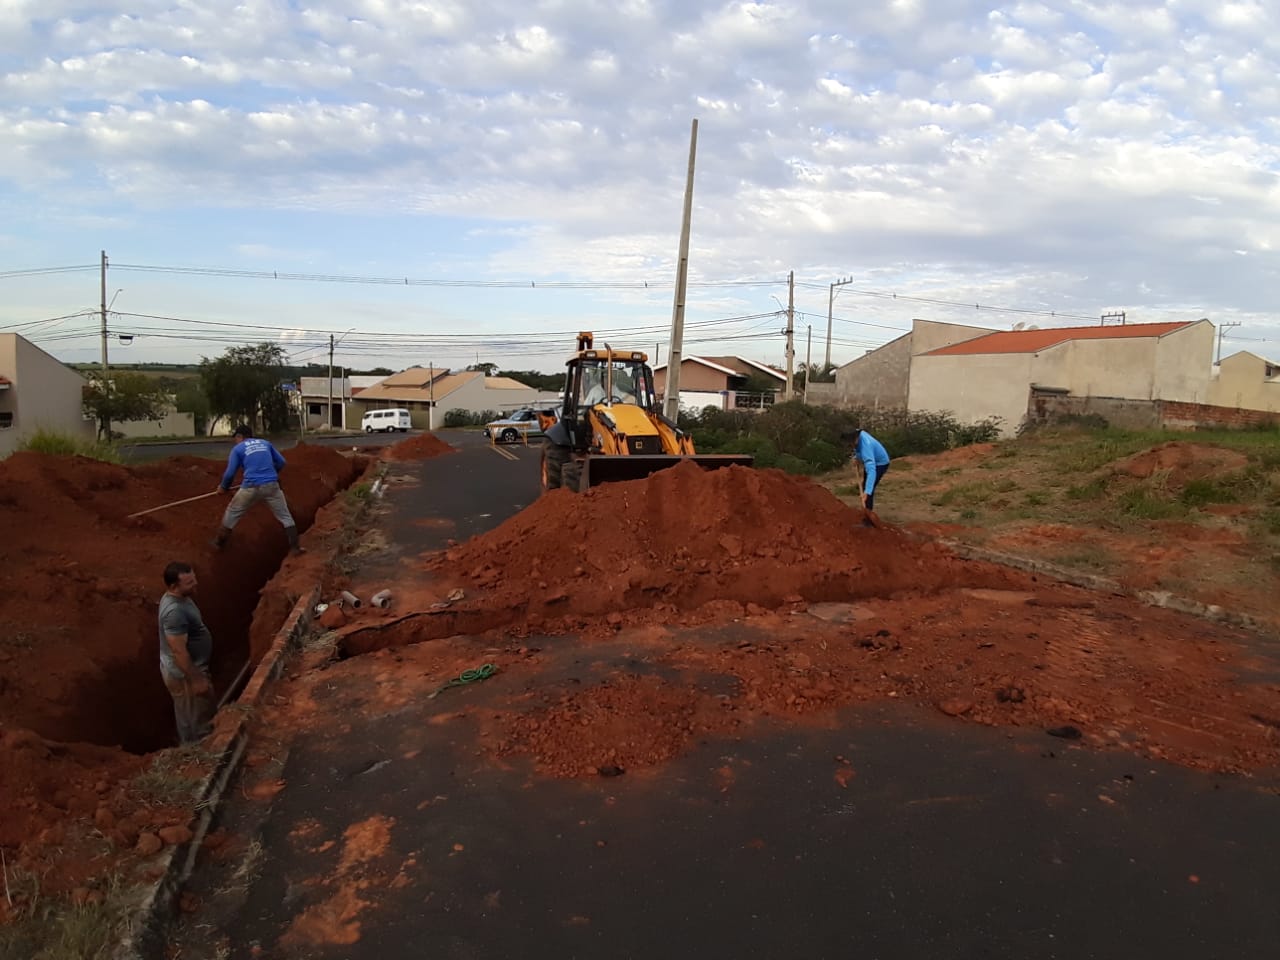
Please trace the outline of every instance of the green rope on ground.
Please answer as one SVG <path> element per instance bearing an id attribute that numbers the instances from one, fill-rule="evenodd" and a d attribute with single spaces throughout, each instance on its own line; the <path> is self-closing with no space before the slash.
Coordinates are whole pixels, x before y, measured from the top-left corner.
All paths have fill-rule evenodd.
<path id="1" fill-rule="evenodd" d="M 446 682 L 428 696 L 428 699 L 433 699 L 446 690 L 452 688 L 482 681 L 494 675 L 497 671 L 496 665 L 486 662 L 479 667 L 465 670 L 458 676 Z"/>

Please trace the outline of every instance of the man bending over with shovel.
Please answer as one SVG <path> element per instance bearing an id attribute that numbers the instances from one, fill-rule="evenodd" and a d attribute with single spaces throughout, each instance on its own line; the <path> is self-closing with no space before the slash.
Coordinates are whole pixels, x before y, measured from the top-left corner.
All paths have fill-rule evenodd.
<path id="1" fill-rule="evenodd" d="M 880 480 L 889 467 L 890 459 L 884 446 L 873 436 L 865 430 L 857 429 L 841 435 L 844 440 L 852 442 L 854 448 L 851 459 L 859 466 L 863 479 L 861 495 L 861 504 L 866 514 L 863 523 L 867 526 L 875 526 L 874 509 L 874 496 Z"/>
<path id="2" fill-rule="evenodd" d="M 244 470 L 241 485 L 224 512 L 221 527 L 211 544 L 216 549 L 221 549 L 230 537 L 232 530 L 249 508 L 259 500 L 265 501 L 276 518 L 284 528 L 291 552 L 295 554 L 301 553 L 296 525 L 278 482 L 278 472 L 285 467 L 286 461 L 269 441 L 254 437 L 251 429 L 244 424 L 235 429 L 234 438 L 236 443 L 229 456 L 227 468 L 216 491 L 226 495 L 237 472 Z"/>

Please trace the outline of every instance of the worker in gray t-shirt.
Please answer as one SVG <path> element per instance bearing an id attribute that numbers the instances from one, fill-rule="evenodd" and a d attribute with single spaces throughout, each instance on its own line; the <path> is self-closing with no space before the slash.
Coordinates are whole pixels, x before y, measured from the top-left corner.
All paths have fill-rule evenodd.
<path id="1" fill-rule="evenodd" d="M 198 585 L 192 565 L 175 560 L 166 566 L 163 574 L 166 590 L 159 603 L 159 657 L 162 678 L 174 702 L 175 719 L 180 742 L 185 745 L 202 739 L 212 731 L 212 720 L 216 707 L 209 671 L 212 649 L 212 638 L 192 597 Z"/>

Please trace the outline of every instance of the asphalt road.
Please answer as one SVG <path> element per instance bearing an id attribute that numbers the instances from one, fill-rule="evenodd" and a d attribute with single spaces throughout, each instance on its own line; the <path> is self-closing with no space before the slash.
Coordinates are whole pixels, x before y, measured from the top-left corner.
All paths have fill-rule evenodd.
<path id="1" fill-rule="evenodd" d="M 174 456 L 188 456 L 217 459 L 225 459 L 232 445 L 231 437 L 210 440 L 169 442 L 165 443 L 120 443 L 121 455 L 126 462 L 147 462 Z M 414 430 L 406 434 L 356 434 L 337 436 L 325 436 L 309 435 L 302 439 L 309 444 L 341 448 L 362 447 L 380 447 L 390 445 L 422 432 Z M 297 436 L 288 438 L 273 438 L 273 442 L 282 452 L 299 443 Z"/>
<path id="2" fill-rule="evenodd" d="M 262 848 L 256 869 L 237 879 L 235 862 L 198 872 L 193 889 L 206 905 L 185 920 L 174 942 L 184 958 L 211 958 L 223 942 L 234 957 L 406 960 L 421 958 L 859 958 L 863 960 L 1161 960 L 1271 957 L 1280 941 L 1280 859 L 1274 855 L 1280 780 L 1207 775 L 1127 754 L 1076 747 L 1035 730 L 1011 731 L 958 723 L 907 705 L 846 710 L 824 723 L 765 728 L 735 739 L 711 739 L 659 771 L 580 781 L 549 780 L 520 765 L 501 767 L 481 758 L 473 718 L 525 688 L 517 672 L 394 709 L 345 710 L 326 733 L 271 747 L 284 788 L 265 806 L 237 790 L 223 818 L 231 832 L 255 835 Z M 537 448 L 494 452 L 473 435 L 459 439 L 460 453 L 405 467 L 410 481 L 391 486 L 384 531 L 398 550 L 415 554 L 496 524 L 528 500 L 536 478 Z M 559 659 L 541 682 L 580 684 L 627 661 L 626 643 L 592 647 L 589 658 L 568 638 L 548 638 L 541 646 Z M 354 825 L 376 815 L 393 819 L 388 847 L 354 868 L 342 842 Z M 281 946 L 280 937 L 303 915 L 329 933 L 323 942 Z M 843 786 L 833 776 L 837 755 L 849 759 L 855 776 Z M 735 641 L 711 631 L 685 633 L 709 644 Z M 341 669 L 378 669 L 356 657 Z"/>

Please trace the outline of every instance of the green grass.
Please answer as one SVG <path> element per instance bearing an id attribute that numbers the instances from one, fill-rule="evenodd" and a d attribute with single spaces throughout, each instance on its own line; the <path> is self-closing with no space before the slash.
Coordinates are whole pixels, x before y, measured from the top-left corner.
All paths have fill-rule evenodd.
<path id="1" fill-rule="evenodd" d="M 41 428 L 24 438 L 18 448 L 20 450 L 55 456 L 82 456 L 92 459 L 117 464 L 122 463 L 120 452 L 114 443 L 78 437 L 71 434 Z"/>
<path id="2" fill-rule="evenodd" d="M 1121 513 L 1130 519 L 1147 521 L 1172 519 L 1185 516 L 1187 512 L 1187 506 L 1180 501 L 1167 499 L 1145 487 L 1136 487 L 1125 491 L 1117 498 L 1117 505 Z"/>
<path id="3" fill-rule="evenodd" d="M 105 960 L 119 942 L 129 915 L 127 901 L 118 876 L 114 874 L 95 886 L 101 902 L 76 905 L 65 899 L 43 897 L 37 876 L 7 865 L 8 895 L 18 899 L 21 905 L 13 921 L 0 927 L 0 957 L 28 958 L 32 960 Z"/>
<path id="4" fill-rule="evenodd" d="M 842 484 L 834 487 L 832 492 L 838 497 L 858 497 L 861 489 L 858 485 L 851 484 Z"/>
<path id="5" fill-rule="evenodd" d="M 1066 498 L 1077 501 L 1094 501 L 1102 499 L 1106 496 L 1108 484 L 1106 477 L 1097 477 L 1083 484 L 1070 487 L 1065 492 Z"/>

